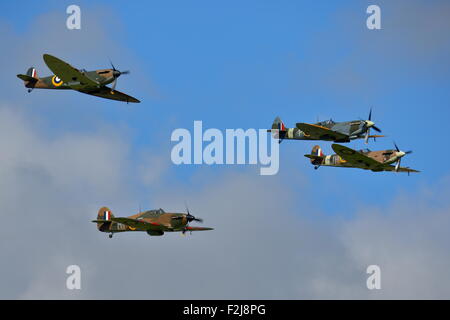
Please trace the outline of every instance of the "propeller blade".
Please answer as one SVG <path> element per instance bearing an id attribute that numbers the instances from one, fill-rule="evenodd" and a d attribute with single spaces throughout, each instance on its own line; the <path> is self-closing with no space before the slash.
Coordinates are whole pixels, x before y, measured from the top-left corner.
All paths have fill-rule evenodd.
<path id="1" fill-rule="evenodd" d="M 373 129 L 378 132 L 381 133 L 381 129 L 377 128 L 379 127 L 373 126 L 372 127 Z"/>
<path id="2" fill-rule="evenodd" d="M 370 129 L 371 128 L 367 129 L 365 137 L 365 144 L 368 144 L 368 141 L 370 133 Z"/>
<path id="3" fill-rule="evenodd" d="M 405 154 L 410 154 L 414 152 L 411 150 L 407 151 L 406 150 Z"/>
<path id="4" fill-rule="evenodd" d="M 130 74 L 130 71 L 128 70 L 124 71 L 121 71 L 121 74 Z"/>
<path id="5" fill-rule="evenodd" d="M 193 221 L 198 221 L 196 222 L 202 223 L 203 221 L 204 220 L 200 218 L 196 218 L 194 217 Z"/>
<path id="6" fill-rule="evenodd" d="M 116 71 L 116 69 L 111 60 L 109 60 L 113 70 Z"/>
<path id="7" fill-rule="evenodd" d="M 400 151 L 398 147 L 394 141 L 394 145 L 398 153 Z"/>
<path id="8" fill-rule="evenodd" d="M 188 216 L 190 216 L 190 212 L 186 201 L 185 202 L 185 208 Z"/>
<path id="9" fill-rule="evenodd" d="M 112 91 L 114 91 L 116 87 L 117 82 L 117 78 L 115 78 L 112 85 Z"/>
<path id="10" fill-rule="evenodd" d="M 368 118 L 369 122 L 371 120 L 372 110 L 372 108 L 370 108 L 370 110 Z"/>
<path id="11" fill-rule="evenodd" d="M 397 163 L 395 167 L 395 172 L 399 172 L 398 171 L 400 167 L 401 162 L 401 158 L 400 158 Z"/>

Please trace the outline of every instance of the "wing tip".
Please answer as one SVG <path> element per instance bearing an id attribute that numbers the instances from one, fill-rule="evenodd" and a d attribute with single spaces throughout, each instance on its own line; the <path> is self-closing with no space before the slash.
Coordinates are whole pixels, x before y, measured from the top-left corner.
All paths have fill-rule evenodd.
<path id="1" fill-rule="evenodd" d="M 49 59 L 55 58 L 55 57 L 49 54 L 45 53 L 43 55 L 44 62 L 45 61 Z"/>

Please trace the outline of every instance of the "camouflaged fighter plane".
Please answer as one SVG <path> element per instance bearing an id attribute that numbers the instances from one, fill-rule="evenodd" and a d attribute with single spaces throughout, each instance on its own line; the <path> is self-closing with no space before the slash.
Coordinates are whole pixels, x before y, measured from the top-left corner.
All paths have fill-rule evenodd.
<path id="1" fill-rule="evenodd" d="M 401 167 L 401 159 L 406 155 L 412 153 L 412 151 L 401 151 L 394 142 L 395 149 L 376 151 L 371 151 L 367 149 L 357 151 L 339 144 L 332 144 L 332 148 L 337 153 L 333 155 L 324 155 L 321 148 L 317 145 L 313 147 L 311 154 L 306 154 L 305 157 L 309 158 L 315 169 L 317 169 L 321 166 L 343 167 L 350 168 L 357 168 L 374 171 L 375 172 L 384 171 L 407 172 L 419 172 L 419 171 L 405 167 Z"/>
<path id="2" fill-rule="evenodd" d="M 314 124 L 300 123 L 296 123 L 296 128 L 286 128 L 280 117 L 276 117 L 272 125 L 272 128 L 267 130 L 268 132 L 272 132 L 275 139 L 279 139 L 279 144 L 283 139 L 300 140 L 319 140 L 339 142 L 350 142 L 351 140 L 364 138 L 367 145 L 369 138 L 385 137 L 382 135 L 370 135 L 370 129 L 372 128 L 378 132 L 382 132 L 379 128 L 375 126 L 375 122 L 371 121 L 372 110 L 370 110 L 368 120 L 358 120 L 342 122 L 335 122 L 332 120 L 321 121 Z"/>
<path id="3" fill-rule="evenodd" d="M 27 87 L 29 92 L 36 88 L 43 89 L 72 89 L 87 94 L 103 98 L 126 102 L 139 103 L 139 100 L 115 89 L 118 77 L 125 74 L 129 74 L 129 71 L 120 71 L 116 69 L 113 64 L 111 69 L 101 69 L 93 71 L 87 71 L 83 69 L 77 69 L 65 62 L 55 57 L 44 53 L 43 58 L 48 67 L 55 75 L 39 78 L 34 67 L 29 68 L 26 75 L 18 73 L 17 77 L 24 81 L 25 87 Z M 111 89 L 105 85 L 112 83 Z"/>
<path id="4" fill-rule="evenodd" d="M 187 213 L 167 213 L 162 209 L 144 211 L 128 217 L 114 217 L 109 208 L 103 206 L 98 213 L 97 220 L 91 221 L 97 224 L 98 231 L 109 233 L 109 238 L 112 238 L 114 233 L 130 231 L 144 231 L 151 236 L 161 236 L 166 232 L 182 232 L 183 236 L 187 232 L 213 230 L 213 228 L 201 227 L 192 227 L 188 225 L 191 221 L 201 222 L 204 221 L 190 214 L 189 209 L 187 209 Z"/>

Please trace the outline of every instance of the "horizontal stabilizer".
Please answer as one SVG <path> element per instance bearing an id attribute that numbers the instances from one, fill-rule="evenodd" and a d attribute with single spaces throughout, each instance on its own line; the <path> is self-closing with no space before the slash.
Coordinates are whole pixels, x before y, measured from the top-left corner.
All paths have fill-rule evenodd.
<path id="1" fill-rule="evenodd" d="M 111 222 L 111 220 L 93 220 L 90 222 L 97 223 L 102 223 Z"/>
<path id="2" fill-rule="evenodd" d="M 310 154 L 305 154 L 304 156 L 311 159 L 315 160 L 319 160 L 323 159 L 323 156 L 319 156 Z"/>
<path id="3" fill-rule="evenodd" d="M 36 82 L 39 80 L 31 76 L 22 74 L 18 74 L 17 77 L 22 80 L 25 81 Z"/>

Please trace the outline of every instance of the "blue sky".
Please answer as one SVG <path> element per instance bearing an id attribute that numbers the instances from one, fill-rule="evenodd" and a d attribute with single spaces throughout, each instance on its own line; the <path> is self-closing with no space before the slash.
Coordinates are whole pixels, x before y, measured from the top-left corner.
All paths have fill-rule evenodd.
<path id="1" fill-rule="evenodd" d="M 445 2 L 411 1 L 377 1 L 382 11 L 382 31 L 366 29 L 366 9 L 373 1 L 152 1 L 96 1 L 76 1 L 82 12 L 82 30 L 65 31 L 66 8 L 73 1 L 41 1 L 37 2 L 9 2 L 1 4 L 0 21 L 10 42 L 2 42 L 9 54 L 17 57 L 11 62 L 3 57 L 3 102 L 18 104 L 15 110 L 30 118 L 29 126 L 51 141 L 67 134 L 88 136 L 98 131 L 125 143 L 124 155 L 131 165 L 120 167 L 123 188 L 129 190 L 118 199 L 109 194 L 99 201 L 116 201 L 119 208 L 133 210 L 139 206 L 152 208 L 161 206 L 151 194 L 160 194 L 163 188 L 186 190 L 207 190 L 217 179 L 226 181 L 240 174 L 247 174 L 257 186 L 273 183 L 271 177 L 259 177 L 257 167 L 229 166 L 175 166 L 170 163 L 171 133 L 176 128 L 193 129 L 193 120 L 203 120 L 203 128 L 269 128 L 275 116 L 280 116 L 289 128 L 297 122 L 314 122 L 331 118 L 338 121 L 366 118 L 372 106 L 373 119 L 388 137 L 369 143 L 371 150 L 392 148 L 394 140 L 401 149 L 415 152 L 403 159 L 402 164 L 422 171 L 418 174 L 373 173 L 355 169 L 321 168 L 315 171 L 303 155 L 310 152 L 314 142 L 286 141 L 280 145 L 281 165 L 275 186 L 288 189 L 292 194 L 292 205 L 313 219 L 350 219 L 363 207 L 383 208 L 391 205 L 404 195 L 412 197 L 423 189 L 433 190 L 450 175 L 445 161 L 450 155 L 447 145 L 450 93 L 448 53 L 450 45 L 444 30 L 450 30 L 446 17 Z M 77 67 L 90 70 L 107 67 L 109 57 L 118 69 L 132 71 L 118 80 L 118 89 L 140 99 L 142 104 L 127 105 L 70 92 L 35 91 L 28 95 L 14 74 L 26 72 L 29 66 L 36 66 L 40 76 L 51 74 L 42 60 L 42 53 L 53 54 Z M 158 157 L 154 171 L 161 170 L 161 177 L 150 183 L 143 183 L 139 176 L 147 158 Z M 332 153 L 331 143 L 319 142 L 325 153 Z M 352 141 L 348 147 L 365 148 L 363 141 Z M 171 209 L 183 209 L 183 203 L 178 199 Z M 218 208 L 231 200 L 224 197 L 216 203 Z"/>
<path id="2" fill-rule="evenodd" d="M 336 212 L 345 210 L 348 198 L 363 202 L 388 202 L 392 194 L 430 183 L 449 173 L 444 166 L 430 165 L 430 153 L 444 160 L 449 154 L 445 144 L 446 128 L 441 121 L 448 118 L 448 65 L 443 54 L 425 51 L 422 57 L 411 57 L 404 53 L 414 45 L 414 34 L 405 36 L 401 43 L 392 43 L 409 28 L 397 25 L 403 18 L 394 15 L 403 11 L 391 6 L 382 11 L 382 31 L 369 31 L 365 26 L 367 2 L 351 1 L 344 3 L 286 1 L 282 4 L 268 1 L 224 2 L 196 1 L 191 2 L 175 1 L 161 3 L 137 1 L 124 5 L 120 2 L 100 1 L 93 4 L 81 1 L 82 15 L 96 17 L 90 10 L 106 10 L 108 17 L 103 23 L 116 45 L 127 49 L 138 60 L 132 65 L 139 68 L 140 76 L 148 77 L 152 84 L 152 90 L 132 90 L 138 80 L 132 75 L 119 79 L 120 89 L 141 98 L 143 102 L 140 106 L 123 106 L 66 93 L 68 99 L 80 99 L 91 107 L 74 111 L 80 116 L 89 117 L 90 112 L 112 126 L 123 125 L 131 128 L 132 149 L 138 152 L 142 147 L 168 147 L 171 130 L 180 127 L 191 129 L 194 120 L 202 120 L 205 128 L 264 128 L 269 126 L 276 115 L 280 115 L 288 127 L 300 121 L 311 122 L 320 119 L 348 120 L 366 117 L 371 106 L 376 123 L 388 137 L 370 145 L 372 149 L 390 148 L 394 140 L 404 149 L 413 149 L 415 153 L 405 159 L 404 164 L 424 171 L 418 175 L 374 174 L 357 170 L 335 170 L 328 168 L 314 172 L 302 155 L 308 153 L 313 143 L 295 141 L 283 143 L 281 153 L 283 161 L 281 171 L 289 177 L 289 170 L 299 170 L 318 186 L 332 184 L 339 190 L 314 193 L 317 202 Z M 63 25 L 67 2 L 45 2 L 5 4 L 0 15 L 20 34 L 33 27 L 37 15 L 58 11 Z M 85 48 L 91 57 L 90 65 L 80 65 L 82 61 L 68 61 L 77 66 L 93 69 L 106 66 L 109 56 L 119 68 L 128 69 L 131 63 L 114 52 L 103 52 L 93 48 Z M 200 167 L 180 167 L 173 170 L 175 176 L 185 177 L 204 168 Z M 326 152 L 332 152 L 329 143 L 320 143 Z M 351 147 L 363 147 L 362 141 L 352 142 Z M 82 30 L 89 32 L 89 23 L 83 23 Z M 229 172 L 240 168 L 216 168 Z M 61 121 L 74 121 L 70 114 Z M 39 74 L 48 73 L 44 65 Z M 78 118 L 75 122 L 82 126 L 86 125 Z M 53 92 L 37 93 L 52 96 Z M 406 46 L 403 52 L 397 47 Z"/>

